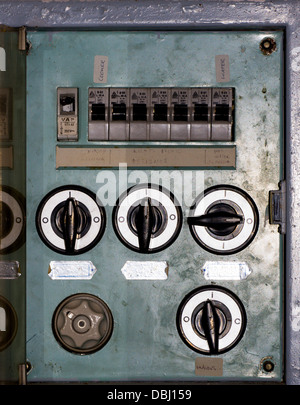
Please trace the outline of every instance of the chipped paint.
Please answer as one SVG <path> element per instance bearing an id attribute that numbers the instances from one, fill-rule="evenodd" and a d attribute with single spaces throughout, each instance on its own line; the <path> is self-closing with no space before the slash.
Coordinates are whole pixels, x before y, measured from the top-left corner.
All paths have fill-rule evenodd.
<path id="1" fill-rule="evenodd" d="M 300 93 L 299 75 L 300 69 L 300 12 L 297 0 L 278 0 L 274 2 L 263 0 L 226 0 L 209 2 L 205 1 L 201 2 L 202 7 L 198 7 L 199 2 L 191 1 L 173 1 L 157 2 L 128 0 L 122 2 L 111 0 L 101 2 L 101 6 L 93 0 L 82 0 L 78 1 L 66 0 L 32 0 L 12 1 L 0 1 L 0 24 L 16 27 L 24 25 L 30 27 L 48 27 L 52 28 L 81 27 L 104 28 L 114 26 L 141 27 L 145 28 L 153 26 L 165 29 L 172 27 L 204 29 L 221 26 L 230 28 L 236 25 L 247 29 L 257 25 L 261 28 L 275 27 L 279 24 L 285 26 L 287 30 L 287 54 L 291 61 L 287 63 L 286 103 L 287 107 L 287 128 L 286 132 L 288 140 L 287 155 L 288 199 L 288 211 L 289 215 L 287 239 L 287 317 L 287 384 L 300 384 L 299 370 L 300 366 L 299 321 L 300 284 L 298 278 L 300 259 L 298 252 L 300 251 L 300 208 L 299 204 L 300 186 L 300 141 L 299 137 L 300 129 L 299 113 Z M 66 3 L 70 9 L 65 10 Z"/>

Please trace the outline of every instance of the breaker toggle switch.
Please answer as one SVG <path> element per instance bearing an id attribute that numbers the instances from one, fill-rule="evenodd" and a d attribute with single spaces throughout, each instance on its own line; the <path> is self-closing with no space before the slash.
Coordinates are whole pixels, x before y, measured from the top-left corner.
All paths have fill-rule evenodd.
<path id="1" fill-rule="evenodd" d="M 169 89 L 157 88 L 150 88 L 150 99 L 151 109 L 149 135 L 149 141 L 169 141 L 170 139 L 170 101 L 170 94 Z"/>
<path id="2" fill-rule="evenodd" d="M 212 110 L 211 139 L 213 141 L 233 141 L 233 123 L 234 101 L 234 88 L 212 88 Z"/>
<path id="3" fill-rule="evenodd" d="M 89 88 L 89 106 L 88 129 L 88 141 L 99 141 L 108 140 L 108 119 L 109 113 L 108 111 L 109 89 L 105 88 Z"/>
<path id="4" fill-rule="evenodd" d="M 182 223 L 182 211 L 174 196 L 169 192 L 161 187 L 151 184 L 145 184 L 132 187 L 119 198 L 113 211 L 113 221 L 115 232 L 123 244 L 132 250 L 142 253 L 153 253 L 163 250 L 174 242 L 180 231 Z"/>
<path id="5" fill-rule="evenodd" d="M 179 306 L 177 313 L 177 326 L 179 334 L 186 345 L 196 352 L 206 355 L 216 355 L 224 353 L 235 347 L 242 338 L 246 327 L 246 313 L 243 305 L 240 299 L 232 292 L 224 287 L 216 286 L 204 286 L 196 289 L 191 292 L 184 298 Z"/>
<path id="6" fill-rule="evenodd" d="M 105 119 L 105 104 L 101 103 L 97 104 L 92 104 L 91 111 L 91 120 L 94 121 L 104 121 Z"/>
<path id="7" fill-rule="evenodd" d="M 176 141 L 189 141 L 190 137 L 190 126 L 189 122 L 190 116 L 189 110 L 190 102 L 190 89 L 182 88 L 172 89 L 171 90 L 172 118 L 170 132 L 170 139 Z"/>
<path id="8" fill-rule="evenodd" d="M 109 140 L 116 141 L 125 141 L 129 140 L 129 103 L 129 89 L 123 88 L 112 88 L 109 93 L 110 105 L 110 112 L 109 135 Z"/>
<path id="9" fill-rule="evenodd" d="M 150 106 L 149 89 L 145 88 L 131 88 L 130 91 L 130 141 L 148 140 L 149 134 L 149 114 Z"/>
<path id="10" fill-rule="evenodd" d="M 88 251 L 98 243 L 102 237 L 105 228 L 106 218 L 104 209 L 96 197 L 94 193 L 82 187 L 69 185 L 57 188 L 46 195 L 38 207 L 36 217 L 36 222 L 37 230 L 41 239 L 48 247 L 57 252 L 69 255 L 76 255 Z"/>

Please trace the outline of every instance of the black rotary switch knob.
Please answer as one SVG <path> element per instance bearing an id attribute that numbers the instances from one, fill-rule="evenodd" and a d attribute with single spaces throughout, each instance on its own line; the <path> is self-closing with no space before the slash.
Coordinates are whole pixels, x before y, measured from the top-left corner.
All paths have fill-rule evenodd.
<path id="1" fill-rule="evenodd" d="M 141 184 L 131 188 L 121 195 L 116 204 L 113 211 L 113 223 L 116 234 L 124 245 L 131 249 L 140 253 L 154 253 L 166 248 L 175 241 L 180 231 L 182 223 L 182 212 L 180 207 L 173 194 L 161 187 L 153 184 Z"/>
<path id="2" fill-rule="evenodd" d="M 150 244 L 152 233 L 155 227 L 155 217 L 151 203 L 151 198 L 144 198 L 140 204 L 138 205 L 137 212 L 135 219 L 135 229 L 136 227 L 139 243 L 139 247 L 141 252 L 148 252 Z"/>
<path id="3" fill-rule="evenodd" d="M 200 323 L 204 332 L 204 335 L 207 341 L 211 354 L 218 353 L 219 341 L 219 336 L 220 320 L 213 301 L 208 299 L 204 304 L 202 314 L 201 321 Z"/>
<path id="4" fill-rule="evenodd" d="M 206 190 L 198 197 L 194 203 L 187 221 L 192 235 L 196 242 L 207 251 L 217 254 L 224 255 L 237 253 L 249 245 L 257 233 L 259 221 L 259 216 L 257 208 L 252 198 L 244 191 L 235 186 L 227 185 L 217 185 Z"/>
<path id="5" fill-rule="evenodd" d="M 223 203 L 224 204 L 216 204 L 203 215 L 188 218 L 188 224 L 190 225 L 203 226 L 209 228 L 211 232 L 217 235 L 228 235 L 232 233 L 236 227 L 238 225 L 243 223 L 243 216 L 238 214 L 231 206 Z"/>
<path id="6" fill-rule="evenodd" d="M 104 209 L 97 199 L 95 194 L 83 187 L 70 185 L 57 188 L 53 190 L 44 197 L 37 210 L 36 219 L 36 224 L 38 232 L 43 242 L 54 251 L 68 255 L 77 255 L 89 250 L 99 242 L 103 234 L 105 227 L 106 218 Z"/>
<path id="7" fill-rule="evenodd" d="M 244 334 L 246 326 L 246 313 L 243 305 L 240 299 L 231 291 L 223 287 L 217 286 L 203 286 L 192 291 L 184 298 L 179 306 L 177 313 L 177 326 L 179 334 L 186 345 L 195 351 L 207 355 L 217 355 L 231 350 L 242 338 Z"/>
<path id="8" fill-rule="evenodd" d="M 79 229 L 80 215 L 78 206 L 77 201 L 73 198 L 68 198 L 65 203 L 61 222 L 61 226 L 62 226 L 65 243 L 66 252 L 70 253 L 74 253 L 75 245 L 77 237 L 79 234 Z"/>

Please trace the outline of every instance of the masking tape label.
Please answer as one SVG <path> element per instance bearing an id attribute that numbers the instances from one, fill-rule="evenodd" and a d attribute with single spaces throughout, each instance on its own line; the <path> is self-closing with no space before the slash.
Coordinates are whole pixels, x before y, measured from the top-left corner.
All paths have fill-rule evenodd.
<path id="1" fill-rule="evenodd" d="M 215 58 L 216 79 L 217 82 L 229 82 L 230 80 L 230 74 L 229 59 L 229 55 L 216 55 Z"/>
<path id="2" fill-rule="evenodd" d="M 93 79 L 94 83 L 107 83 L 108 63 L 108 56 L 96 55 L 94 58 L 94 74 Z"/>
<path id="3" fill-rule="evenodd" d="M 223 374 L 223 359 L 221 358 L 208 358 L 200 357 L 195 359 L 195 374 L 198 376 L 222 376 Z"/>

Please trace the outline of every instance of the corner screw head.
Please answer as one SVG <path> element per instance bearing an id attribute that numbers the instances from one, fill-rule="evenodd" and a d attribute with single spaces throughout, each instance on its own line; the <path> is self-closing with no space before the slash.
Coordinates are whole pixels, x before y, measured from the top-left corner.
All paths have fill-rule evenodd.
<path id="1" fill-rule="evenodd" d="M 268 38 L 264 38 L 260 43 L 260 48 L 261 52 L 265 55 L 269 55 L 273 53 L 276 49 L 276 43 L 274 39 L 270 37 L 266 37 Z"/>
<path id="2" fill-rule="evenodd" d="M 264 371 L 268 373 L 272 372 L 274 370 L 275 366 L 274 362 L 269 358 L 263 358 L 261 362 L 261 366 L 263 370 Z"/>

